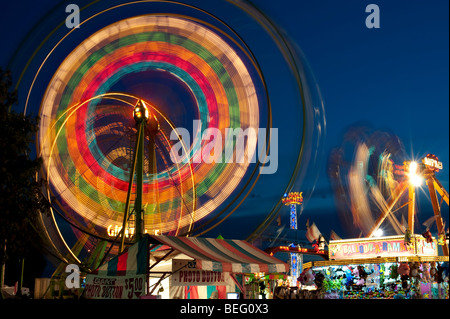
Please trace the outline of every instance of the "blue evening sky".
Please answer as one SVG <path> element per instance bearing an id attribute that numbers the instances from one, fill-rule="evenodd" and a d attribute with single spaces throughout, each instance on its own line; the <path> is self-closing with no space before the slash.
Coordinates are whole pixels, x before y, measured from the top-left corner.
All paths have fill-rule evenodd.
<path id="1" fill-rule="evenodd" d="M 363 123 L 375 130 L 383 130 L 398 136 L 404 144 L 409 155 L 417 159 L 431 152 L 436 154 L 443 163 L 445 169 L 437 174 L 445 189 L 449 189 L 449 12 L 449 0 L 371 0 L 323 0 L 317 1 L 295 0 L 254 0 L 253 2 L 269 15 L 302 49 L 315 76 L 324 101 L 326 117 L 325 155 L 342 143 L 343 135 L 348 128 Z M 0 66 L 6 67 L 16 49 L 37 22 L 59 2 L 50 0 L 36 1 L 15 0 L 2 3 L 0 11 L 0 32 L 2 39 L 0 54 Z M 302 213 L 300 225 L 308 218 L 315 221 L 325 235 L 332 229 L 336 229 L 345 238 L 345 230 L 339 228 L 330 184 L 326 174 L 326 157 L 324 159 L 315 193 Z M 380 7 L 380 29 L 368 29 L 365 23 L 366 17 L 370 14 L 365 12 L 366 6 L 373 3 Z M 420 202 L 425 216 L 433 213 L 426 199 Z M 448 207 L 443 204 L 443 214 L 448 226 Z M 72 0 L 65 3 L 78 3 Z M 66 13 L 61 12 L 62 20 Z"/>

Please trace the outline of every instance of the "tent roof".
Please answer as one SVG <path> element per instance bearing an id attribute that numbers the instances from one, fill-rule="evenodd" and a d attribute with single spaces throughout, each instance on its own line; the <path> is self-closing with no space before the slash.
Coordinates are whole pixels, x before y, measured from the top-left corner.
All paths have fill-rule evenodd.
<path id="1" fill-rule="evenodd" d="M 271 273 L 289 272 L 289 267 L 287 264 L 242 240 L 218 239 L 207 238 L 185 237 L 161 236 L 150 235 L 150 242 L 155 245 L 151 249 L 150 254 L 166 245 L 196 260 L 196 268 L 204 270 L 240 273 L 254 273 L 258 272 Z"/>

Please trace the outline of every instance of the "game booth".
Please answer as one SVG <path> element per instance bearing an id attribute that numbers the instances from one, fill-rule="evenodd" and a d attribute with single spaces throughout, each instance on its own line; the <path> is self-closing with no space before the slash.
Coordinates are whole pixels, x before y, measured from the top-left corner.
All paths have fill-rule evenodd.
<path id="1" fill-rule="evenodd" d="M 323 261 L 314 261 L 303 264 L 303 271 L 300 277 L 301 287 L 314 291 L 317 298 L 330 299 L 449 299 L 448 272 L 449 256 L 438 256 L 438 243 L 434 238 L 430 241 L 419 235 L 413 235 L 409 243 L 405 243 L 405 236 L 394 236 L 375 238 L 364 238 L 330 241 L 329 248 L 329 260 Z"/>
<path id="2" fill-rule="evenodd" d="M 143 239 L 86 276 L 86 280 L 83 298 L 92 299 L 215 299 L 260 298 L 254 291 L 246 291 L 246 279 L 249 274 L 264 274 L 268 276 L 280 276 L 289 271 L 289 265 L 273 257 L 245 241 L 239 240 L 145 235 Z"/>

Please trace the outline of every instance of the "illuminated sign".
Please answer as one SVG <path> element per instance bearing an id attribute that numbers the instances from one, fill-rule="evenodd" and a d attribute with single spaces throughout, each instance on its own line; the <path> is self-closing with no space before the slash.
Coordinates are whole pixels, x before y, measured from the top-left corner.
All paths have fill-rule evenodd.
<path id="1" fill-rule="evenodd" d="M 120 232 L 122 228 L 121 226 L 116 226 L 118 225 L 112 226 L 114 225 L 109 225 L 107 228 L 107 232 L 108 236 L 112 237 L 116 237 Z M 125 237 L 128 238 L 133 236 L 135 232 L 135 228 L 133 227 L 129 227 L 125 229 Z M 161 235 L 161 233 L 159 229 L 157 229 L 153 231 L 154 233 L 154 235 Z M 148 233 L 147 229 L 145 229 L 144 233 Z"/>
<path id="2" fill-rule="evenodd" d="M 390 236 L 376 239 L 360 239 L 330 241 L 329 248 L 329 258 L 334 260 L 355 259 L 385 257 L 397 257 L 420 256 L 437 256 L 438 254 L 437 241 L 435 240 L 431 243 L 427 243 L 425 239 L 421 236 L 413 236 L 411 245 L 406 245 L 404 241 L 404 236 Z"/>
<path id="3" fill-rule="evenodd" d="M 115 226 L 111 225 L 109 225 L 107 229 L 107 232 L 110 237 L 116 237 L 120 232 L 122 228 L 116 225 Z M 125 236 L 127 239 L 130 235 L 133 236 L 134 234 L 134 230 L 136 230 L 132 227 L 125 229 Z"/>
<path id="4" fill-rule="evenodd" d="M 438 160 L 437 156 L 436 156 L 432 154 L 428 154 L 424 159 L 423 157 L 423 162 L 427 167 L 428 168 L 436 172 L 438 172 L 443 169 L 443 163 Z"/>
<path id="5" fill-rule="evenodd" d="M 297 220 L 296 205 L 302 204 L 303 201 L 302 192 L 291 192 L 287 194 L 285 194 L 282 198 L 282 202 L 287 206 L 291 205 L 290 220 L 290 228 L 293 229 L 297 230 Z"/>
<path id="6" fill-rule="evenodd" d="M 284 195 L 282 199 L 283 204 L 287 205 L 285 206 L 291 205 L 302 204 L 303 201 L 302 192 L 291 192 L 289 193 Z"/>
<path id="7" fill-rule="evenodd" d="M 297 228 L 297 216 L 296 205 L 291 205 L 290 212 L 290 229 L 292 229 L 296 230 Z"/>
<path id="8" fill-rule="evenodd" d="M 291 273 L 290 271 L 291 279 L 291 286 L 296 286 L 297 284 L 297 279 L 300 275 L 299 270 L 299 254 L 295 253 L 291 253 L 290 256 Z"/>
<path id="9" fill-rule="evenodd" d="M 226 285 L 230 278 L 228 273 L 217 271 L 208 271 L 197 269 L 195 268 L 195 264 L 190 260 L 184 260 L 172 259 L 172 270 L 180 270 L 173 274 L 170 278 L 170 282 L 171 286 L 219 286 Z"/>

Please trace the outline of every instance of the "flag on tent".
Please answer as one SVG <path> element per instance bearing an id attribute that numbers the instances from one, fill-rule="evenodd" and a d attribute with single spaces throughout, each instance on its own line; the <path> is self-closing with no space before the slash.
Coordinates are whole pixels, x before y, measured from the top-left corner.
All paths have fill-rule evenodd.
<path id="1" fill-rule="evenodd" d="M 309 218 L 307 221 L 306 228 L 307 226 L 306 237 L 310 242 L 317 241 L 318 241 L 318 239 L 321 234 L 321 233 L 317 227 L 313 221 L 313 223 L 310 227 L 309 224 Z"/>
<path id="2" fill-rule="evenodd" d="M 343 239 L 339 236 L 337 234 L 334 230 L 331 230 L 330 235 L 330 240 L 341 240 Z"/>
<path id="3" fill-rule="evenodd" d="M 421 224 L 425 226 L 426 226 L 427 229 L 430 229 L 432 225 L 435 221 L 435 216 L 431 216 L 431 217 L 426 220 L 426 221 Z"/>

